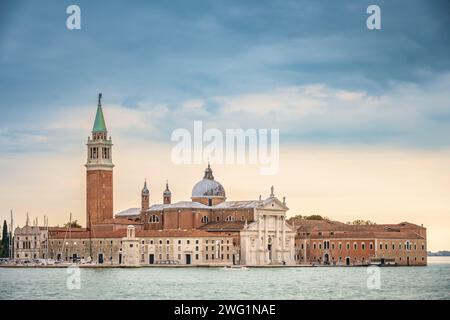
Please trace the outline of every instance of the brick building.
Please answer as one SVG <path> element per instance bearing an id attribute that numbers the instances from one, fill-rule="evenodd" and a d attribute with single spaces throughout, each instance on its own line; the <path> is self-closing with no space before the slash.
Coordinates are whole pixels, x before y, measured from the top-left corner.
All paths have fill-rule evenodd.
<path id="1" fill-rule="evenodd" d="M 333 265 L 364 265 L 371 264 L 420 265 L 427 265 L 426 231 L 424 227 L 409 223 L 374 225 L 350 225 L 335 221 L 319 220 L 290 219 L 295 225 L 297 231 L 295 241 L 295 260 L 300 264 Z"/>

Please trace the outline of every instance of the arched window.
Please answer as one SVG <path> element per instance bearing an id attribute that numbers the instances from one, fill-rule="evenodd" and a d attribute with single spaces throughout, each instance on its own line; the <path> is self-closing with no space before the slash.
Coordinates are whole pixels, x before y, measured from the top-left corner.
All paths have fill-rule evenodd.
<path id="1" fill-rule="evenodd" d="M 153 216 L 152 214 L 149 218 L 149 223 L 157 223 L 159 222 L 159 218 L 158 216 L 153 214 Z"/>
<path id="2" fill-rule="evenodd" d="M 227 216 L 226 218 L 226 221 L 234 221 L 234 217 L 230 215 L 231 216 Z"/>
<path id="3" fill-rule="evenodd" d="M 201 220 L 203 224 L 204 223 L 207 223 L 209 220 L 208 216 L 202 216 Z"/>

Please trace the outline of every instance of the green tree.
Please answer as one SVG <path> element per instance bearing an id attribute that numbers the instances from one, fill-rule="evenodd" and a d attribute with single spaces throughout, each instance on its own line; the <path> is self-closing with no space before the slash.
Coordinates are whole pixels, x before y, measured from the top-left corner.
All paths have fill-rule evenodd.
<path id="1" fill-rule="evenodd" d="M 79 221 L 75 220 L 70 223 L 70 228 L 82 228 L 82 226 L 77 222 Z M 65 228 L 69 227 L 69 222 L 65 224 L 62 226 Z"/>
<path id="2" fill-rule="evenodd" d="M 0 254 L 2 258 L 9 257 L 9 236 L 7 224 L 5 219 L 4 221 L 2 233 L 2 239 L 1 244 L 2 246 Z"/>
<path id="3" fill-rule="evenodd" d="M 305 216 L 304 219 L 309 220 L 325 220 L 324 217 L 323 217 L 320 215 L 311 215 L 309 216 Z"/>

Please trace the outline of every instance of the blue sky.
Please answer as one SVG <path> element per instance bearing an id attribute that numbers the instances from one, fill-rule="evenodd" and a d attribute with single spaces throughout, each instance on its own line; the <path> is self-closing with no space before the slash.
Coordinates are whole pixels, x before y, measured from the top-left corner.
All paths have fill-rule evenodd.
<path id="1" fill-rule="evenodd" d="M 438 137 L 449 133 L 450 110 L 446 92 L 449 84 L 450 54 L 450 18 L 448 1 L 144 1 L 98 1 L 2 1 L 0 17 L 0 141 L 3 151 L 22 152 L 29 149 L 10 142 L 15 139 L 23 142 L 29 136 L 51 136 L 56 132 L 48 130 L 48 119 L 67 109 L 91 105 L 95 107 L 95 96 L 98 91 L 104 92 L 105 103 L 138 110 L 155 110 L 162 105 L 170 112 L 155 125 L 160 129 L 149 138 L 164 140 L 175 127 L 188 126 L 195 117 L 201 116 L 204 122 L 222 117 L 224 126 L 231 126 L 237 117 L 244 127 L 256 126 L 255 122 L 269 122 L 281 128 L 282 142 L 390 144 L 412 147 L 447 147 L 450 141 Z M 326 98 L 329 108 L 321 116 L 309 113 L 294 116 L 293 123 L 287 123 L 272 113 L 246 112 L 246 105 L 241 105 L 242 113 L 236 112 L 227 119 L 223 114 L 228 105 L 223 103 L 223 98 L 257 95 L 292 88 L 301 89 L 312 84 L 322 86 L 327 92 L 340 90 L 364 94 L 364 99 L 354 102 L 359 105 L 367 103 L 367 99 L 381 99 L 379 109 L 387 108 L 390 112 L 374 111 L 359 120 L 357 106 L 348 109 L 345 113 L 336 115 L 333 106 L 341 102 Z M 367 6 L 373 2 L 381 6 L 382 30 L 370 32 L 365 26 Z M 71 31 L 66 28 L 66 6 L 76 4 L 81 7 L 82 29 Z M 404 119 L 409 116 L 408 99 L 411 95 L 430 103 L 415 106 L 413 118 L 417 120 L 416 128 L 405 128 Z M 201 101 L 205 113 L 198 114 L 186 112 L 185 104 L 191 100 Z M 387 97 L 392 103 L 385 106 L 383 100 Z M 337 122 L 329 121 L 330 116 L 335 117 Z M 355 115 L 354 121 L 345 121 Z"/>

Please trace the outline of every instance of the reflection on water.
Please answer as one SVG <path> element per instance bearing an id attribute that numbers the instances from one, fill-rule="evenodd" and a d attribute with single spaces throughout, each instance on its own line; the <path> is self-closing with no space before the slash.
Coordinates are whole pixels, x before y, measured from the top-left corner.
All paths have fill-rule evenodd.
<path id="1" fill-rule="evenodd" d="M 374 274 L 363 267 L 267 268 L 252 268 L 247 271 L 236 270 L 231 271 L 220 268 L 143 268 L 121 269 L 79 269 L 81 289 L 69 290 L 67 282 L 78 274 L 72 270 L 60 269 L 28 268 L 0 268 L 0 299 L 7 299 L 450 299 L 450 257 L 430 257 L 428 267 L 392 267 L 378 268 Z M 369 289 L 367 284 L 370 276 L 379 276 L 380 289 Z"/>

